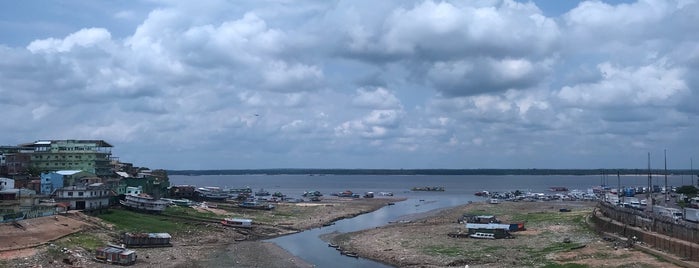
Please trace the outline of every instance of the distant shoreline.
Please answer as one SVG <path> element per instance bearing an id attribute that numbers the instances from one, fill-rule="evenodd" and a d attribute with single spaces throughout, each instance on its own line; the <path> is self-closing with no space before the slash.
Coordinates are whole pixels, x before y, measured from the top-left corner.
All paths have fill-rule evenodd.
<path id="1" fill-rule="evenodd" d="M 617 174 L 624 175 L 648 175 L 648 169 L 300 169 L 288 168 L 290 169 L 237 169 L 215 170 L 167 170 L 169 175 L 185 175 L 189 176 L 212 175 L 307 175 L 312 176 L 335 175 L 574 175 L 587 176 L 592 175 L 605 176 L 603 175 L 612 176 Z M 699 174 L 699 170 L 679 169 L 670 170 L 656 169 L 651 169 L 652 175 L 682 175 Z"/>

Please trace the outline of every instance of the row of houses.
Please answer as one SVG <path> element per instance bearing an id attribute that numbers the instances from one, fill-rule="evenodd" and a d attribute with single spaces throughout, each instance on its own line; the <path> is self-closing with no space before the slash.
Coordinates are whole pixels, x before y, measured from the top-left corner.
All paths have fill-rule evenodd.
<path id="1" fill-rule="evenodd" d="M 81 210 L 101 210 L 118 203 L 119 197 L 124 195 L 129 187 L 140 188 L 143 192 L 157 197 L 166 195 L 169 182 L 166 171 L 135 167 L 131 164 L 120 162 L 118 158 L 111 155 L 112 145 L 102 140 L 42 140 L 13 146 L 0 146 L 0 222 L 15 220 L 22 217 L 28 218 L 51 215 L 57 212 L 74 209 Z"/>

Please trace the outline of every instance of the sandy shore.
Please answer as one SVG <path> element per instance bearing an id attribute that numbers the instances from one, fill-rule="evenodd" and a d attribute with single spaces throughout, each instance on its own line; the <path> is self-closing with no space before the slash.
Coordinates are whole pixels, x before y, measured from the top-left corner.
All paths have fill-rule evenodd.
<path id="1" fill-rule="evenodd" d="M 336 234 L 332 237 L 325 237 L 347 250 L 357 252 L 360 256 L 389 264 L 398 267 L 498 267 L 538 267 L 548 264 L 584 264 L 590 267 L 677 267 L 642 252 L 624 248 L 613 242 L 605 241 L 587 225 L 586 219 L 590 214 L 596 202 L 568 202 L 553 201 L 549 202 L 504 202 L 499 204 L 474 203 L 414 216 L 409 222 L 392 224 L 383 227 L 346 234 Z M 450 233 L 468 233 L 464 225 L 456 221 L 465 213 L 480 215 L 494 215 L 504 222 L 525 222 L 526 231 L 513 232 L 514 238 L 489 240 L 449 237 Z M 560 208 L 569 208 L 572 212 L 560 212 Z"/>
<path id="2" fill-rule="evenodd" d="M 262 240 L 318 227 L 330 222 L 377 210 L 389 203 L 404 200 L 397 198 L 386 198 L 360 199 L 329 197 L 320 202 L 277 204 L 277 208 L 271 211 L 251 210 L 227 210 L 216 208 L 196 208 L 218 214 L 222 217 L 239 217 L 243 216 L 256 219 L 256 227 L 250 230 L 225 227 L 215 223 L 199 223 L 191 232 L 173 235 L 172 247 L 135 249 L 139 259 L 133 267 L 302 267 L 314 267 L 272 243 L 262 242 Z M 107 243 L 119 243 L 117 230 L 97 218 L 78 213 L 72 213 L 66 216 L 48 217 L 20 221 L 25 228 L 19 228 L 11 224 L 0 224 L 0 267 L 115 267 L 111 265 L 93 261 L 94 252 L 80 247 L 72 247 L 60 248 L 56 245 L 71 245 L 71 233 L 86 234 Z M 221 208 L 227 204 L 219 204 Z"/>

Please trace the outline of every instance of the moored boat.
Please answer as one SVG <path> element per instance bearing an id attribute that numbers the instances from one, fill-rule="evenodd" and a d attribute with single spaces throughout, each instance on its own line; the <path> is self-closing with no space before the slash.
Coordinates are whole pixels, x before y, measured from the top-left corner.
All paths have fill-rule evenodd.
<path id="1" fill-rule="evenodd" d="M 495 235 L 493 233 L 489 233 L 475 232 L 477 233 L 470 234 L 469 237 L 479 239 L 495 239 Z"/>
<path id="2" fill-rule="evenodd" d="M 120 200 L 120 204 L 124 207 L 128 209 L 145 212 L 152 213 L 161 213 L 170 204 L 167 201 L 155 198 L 149 195 L 144 193 L 138 194 L 131 194 L 125 195 L 125 200 Z"/>
<path id="3" fill-rule="evenodd" d="M 228 198 L 229 194 L 222 190 L 221 188 L 217 187 L 200 187 L 195 190 L 196 195 L 200 198 L 202 199 L 215 200 L 224 200 Z"/>
<path id="4" fill-rule="evenodd" d="M 270 196 L 270 194 L 267 190 L 266 192 L 262 187 L 259 191 L 255 192 L 255 196 Z"/>
<path id="5" fill-rule="evenodd" d="M 271 204 L 268 204 L 255 201 L 247 201 L 239 204 L 238 206 L 242 208 L 254 209 L 265 210 L 271 210 L 275 208 L 275 206 Z"/>
<path id="6" fill-rule="evenodd" d="M 425 187 L 414 187 L 410 190 L 415 191 L 445 191 L 444 187 L 442 186 L 427 186 Z"/>
<path id="7" fill-rule="evenodd" d="M 231 227 L 248 228 L 252 228 L 252 219 L 234 218 L 224 218 L 221 222 L 222 225 Z"/>

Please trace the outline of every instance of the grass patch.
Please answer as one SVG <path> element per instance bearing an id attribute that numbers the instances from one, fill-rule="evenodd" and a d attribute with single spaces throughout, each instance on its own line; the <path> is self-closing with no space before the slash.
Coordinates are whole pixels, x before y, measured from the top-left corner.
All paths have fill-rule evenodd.
<path id="1" fill-rule="evenodd" d="M 458 247 L 436 246 L 429 246 L 423 251 L 426 253 L 432 255 L 439 255 L 453 257 L 463 256 L 467 253 L 462 249 Z"/>
<path id="2" fill-rule="evenodd" d="M 118 230 L 129 232 L 160 232 L 175 233 L 186 230 L 187 224 L 173 220 L 165 216 L 139 213 L 126 210 L 112 209 L 107 212 L 97 215 L 98 218 L 115 225 Z"/>
<path id="3" fill-rule="evenodd" d="M 572 263 L 560 264 L 554 263 L 550 263 L 542 267 L 545 268 L 584 268 L 589 267 L 588 265 Z"/>
<path id="4" fill-rule="evenodd" d="M 163 213 L 163 215 L 169 215 L 189 217 L 191 218 L 207 220 L 219 220 L 223 217 L 215 213 L 208 211 L 199 211 L 195 209 L 188 207 L 181 207 L 177 206 L 177 207 L 172 206 L 167 208 Z"/>
<path id="5" fill-rule="evenodd" d="M 55 243 L 60 248 L 65 248 L 80 247 L 88 250 L 93 251 L 99 247 L 105 246 L 105 242 L 93 235 L 85 233 L 78 232 L 65 237 L 65 238 Z"/>

